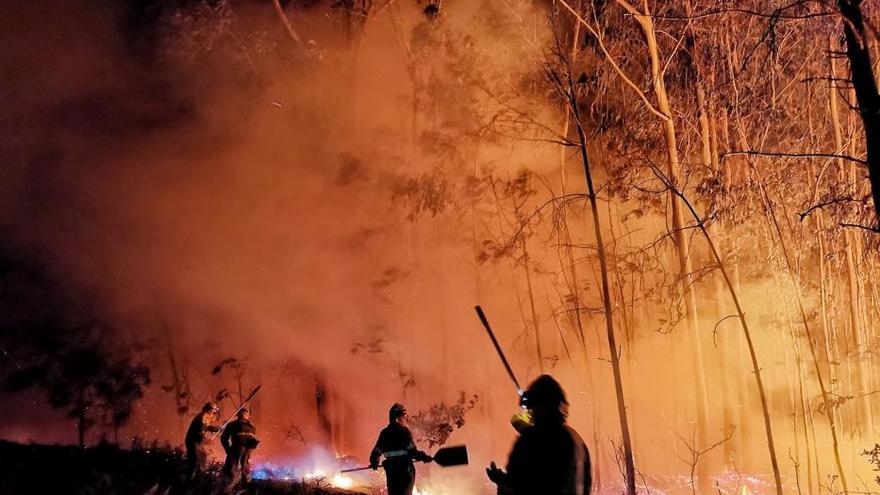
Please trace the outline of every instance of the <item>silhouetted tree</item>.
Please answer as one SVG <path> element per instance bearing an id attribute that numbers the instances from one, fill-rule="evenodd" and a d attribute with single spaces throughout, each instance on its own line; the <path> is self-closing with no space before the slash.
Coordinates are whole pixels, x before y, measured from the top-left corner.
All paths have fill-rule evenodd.
<path id="1" fill-rule="evenodd" d="M 105 343 L 106 329 L 94 326 L 65 329 L 59 326 L 53 331 L 57 336 L 40 339 L 32 345 L 24 343 L 19 349 L 18 369 L 9 374 L 6 381 L 6 390 L 14 392 L 28 389 L 39 388 L 46 392 L 49 405 L 53 408 L 65 411 L 69 418 L 77 420 L 78 442 L 81 447 L 85 445 L 85 434 L 94 426 L 110 426 L 115 432 L 131 418 L 134 402 L 143 396 L 143 387 L 149 383 L 149 371 L 147 367 L 134 363 L 128 356 L 120 356 Z"/>
<path id="2" fill-rule="evenodd" d="M 134 403 L 143 396 L 144 387 L 150 383 L 149 369 L 136 361 L 136 347 L 110 343 L 117 335 L 111 328 L 101 323 L 80 304 L 62 289 L 63 285 L 51 277 L 45 265 L 5 250 L 0 255 L 0 332 L 5 356 L 0 368 L 5 378 L 4 389 L 9 392 L 37 389 L 45 392 L 48 404 L 54 409 L 61 410 L 77 423 L 79 445 L 84 447 L 86 433 L 94 426 L 111 427 L 118 438 L 118 429 L 127 423 L 132 416 Z"/>

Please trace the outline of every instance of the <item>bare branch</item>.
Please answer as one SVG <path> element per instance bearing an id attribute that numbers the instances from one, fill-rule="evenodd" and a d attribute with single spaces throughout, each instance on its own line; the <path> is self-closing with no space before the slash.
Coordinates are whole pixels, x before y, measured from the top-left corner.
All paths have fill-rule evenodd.
<path id="1" fill-rule="evenodd" d="M 840 223 L 839 226 L 843 227 L 856 228 L 865 230 L 875 234 L 880 233 L 880 228 L 876 227 L 866 226 L 858 224 L 846 223 Z"/>
<path id="2" fill-rule="evenodd" d="M 568 4 L 566 0 L 559 0 L 559 3 L 575 17 L 597 41 L 600 48 L 605 57 L 614 70 L 623 81 L 635 91 L 638 97 L 642 100 L 649 111 L 664 121 L 668 120 L 670 117 L 661 112 L 654 107 L 648 99 L 644 91 L 636 85 L 633 81 L 623 70 L 618 64 L 605 45 L 602 37 L 593 26 L 588 23 L 579 13 Z"/>
<path id="3" fill-rule="evenodd" d="M 864 160 L 847 155 L 843 155 L 830 153 L 797 153 L 775 152 L 751 150 L 746 150 L 742 151 L 732 151 L 721 154 L 721 161 L 728 156 L 744 155 L 789 158 L 824 158 L 841 159 L 858 163 L 868 166 L 868 162 Z"/>
<path id="4" fill-rule="evenodd" d="M 285 30 L 289 37 L 301 48 L 304 46 L 301 39 L 293 27 L 286 13 L 280 3 L 280 0 L 273 0 L 274 9 L 285 28 Z"/>
<path id="5" fill-rule="evenodd" d="M 818 203 L 813 205 L 803 212 L 797 213 L 801 221 L 802 221 L 814 211 L 819 209 L 823 209 L 828 206 L 845 202 L 859 201 L 849 196 L 844 197 L 836 197 L 829 200 Z"/>

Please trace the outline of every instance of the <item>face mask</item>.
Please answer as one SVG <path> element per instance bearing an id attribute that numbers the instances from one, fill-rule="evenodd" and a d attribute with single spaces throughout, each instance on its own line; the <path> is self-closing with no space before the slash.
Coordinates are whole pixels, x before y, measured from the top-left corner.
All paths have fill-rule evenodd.
<path id="1" fill-rule="evenodd" d="M 513 415 L 510 420 L 511 424 L 514 428 L 516 430 L 521 433 L 527 429 L 533 427 L 533 419 L 530 413 L 527 409 L 523 409 L 522 411 Z"/>

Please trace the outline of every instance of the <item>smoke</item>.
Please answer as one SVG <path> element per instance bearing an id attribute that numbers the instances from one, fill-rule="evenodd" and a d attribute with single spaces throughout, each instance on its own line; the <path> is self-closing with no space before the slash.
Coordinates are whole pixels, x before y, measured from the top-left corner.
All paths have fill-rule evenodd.
<path id="1" fill-rule="evenodd" d="M 457 201 L 467 182 L 447 175 L 463 163 L 471 175 L 480 160 L 508 160 L 516 150 L 487 142 L 474 156 L 469 144 L 480 138 L 486 92 L 464 80 L 483 54 L 491 54 L 498 73 L 509 79 L 532 77 L 535 64 L 519 56 L 525 51 L 540 58 L 534 39 L 503 43 L 497 35 L 539 13 L 525 3 L 508 12 L 496 6 L 457 4 L 437 20 L 425 16 L 418 5 L 388 5 L 346 42 L 340 13 L 327 20 L 327 9 L 310 8 L 290 10 L 302 43 L 290 40 L 271 7 L 261 2 L 193 2 L 185 9 L 148 10 L 141 3 L 83 2 L 11 2 L 0 22 L 0 64 L 5 89 L 0 97 L 0 145 L 6 160 L 0 176 L 0 220 L 5 242 L 45 266 L 64 290 L 89 300 L 120 342 L 145 342 L 154 382 L 125 435 L 179 443 L 189 413 L 218 395 L 225 410 L 258 383 L 264 385 L 254 405 L 264 456 L 296 453 L 324 443 L 341 453 L 366 454 L 391 402 L 406 399 L 413 411 L 473 393 L 488 403 L 487 386 L 505 382 L 485 373 L 490 366 L 471 308 L 477 299 L 473 228 L 460 229 L 469 205 Z M 4 437 L 66 442 L 74 439 L 75 426 L 66 423 L 47 429 L 21 417 L 0 432 Z M 237 367 L 211 371 L 225 359 L 236 359 Z M 507 443 L 490 446 L 503 453 Z"/>
<path id="2" fill-rule="evenodd" d="M 179 444 L 190 414 L 208 400 L 218 400 L 227 413 L 259 383 L 253 414 L 261 440 L 257 463 L 306 458 L 316 451 L 365 458 L 392 402 L 404 401 L 411 412 L 455 410 L 465 421 L 440 432 L 450 444 L 468 443 L 473 466 L 459 471 L 433 471 L 431 480 L 445 488 L 469 477 L 484 483 L 482 468 L 491 459 L 502 461 L 514 434 L 506 423 L 517 399 L 471 308 L 483 304 L 523 384 L 544 368 L 562 381 L 571 402 L 571 422 L 588 442 L 605 484 L 614 480 L 618 424 L 600 312 L 588 218 L 571 206 L 571 244 L 585 246 L 577 260 L 578 294 L 570 293 L 558 235 L 521 221 L 552 194 L 569 152 L 533 133 L 534 123 L 563 121 L 546 94 L 543 65 L 552 43 L 543 7 L 527 1 L 445 1 L 438 17 L 426 16 L 418 2 L 377 2 L 366 21 L 319 2 L 283 3 L 299 41 L 292 39 L 269 1 L 7 1 L 0 22 L 0 135 L 0 231 L 3 250 L 41 266 L 55 286 L 46 292 L 89 303 L 121 345 L 138 343 L 154 382 L 123 435 Z M 644 303 L 628 317 L 624 374 L 639 466 L 647 476 L 686 472 L 694 402 L 687 337 Z M 732 319 L 712 330 L 718 347 L 706 350 L 714 381 L 734 391 L 714 406 L 720 427 L 736 423 L 742 470 L 765 465 L 754 397 L 748 363 Z M 775 312 L 781 287 L 743 274 L 742 289 L 752 314 L 769 328 L 760 335 L 772 398 L 783 412 L 791 378 L 779 364 L 791 343 Z M 0 436 L 20 440 L 72 442 L 76 427 L 47 411 L 39 394 L 28 393 L 3 400 Z M 675 273 L 660 260 L 626 286 L 631 298 L 657 298 L 674 314 L 675 294 L 661 294 Z M 613 235 L 614 247 L 648 245 L 663 228 L 652 214 L 627 236 Z M 571 300 L 578 301 L 584 328 L 566 327 Z M 580 168 L 569 165 L 567 192 L 579 192 Z M 540 327 L 544 362 L 537 361 L 532 320 Z M 721 430 L 708 432 L 711 442 L 725 438 Z M 523 245 L 510 245 L 519 228 Z"/>

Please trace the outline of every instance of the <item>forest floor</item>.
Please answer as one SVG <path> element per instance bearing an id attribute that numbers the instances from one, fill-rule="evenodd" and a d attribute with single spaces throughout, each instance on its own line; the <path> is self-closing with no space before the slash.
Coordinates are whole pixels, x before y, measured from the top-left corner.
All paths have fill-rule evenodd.
<path id="1" fill-rule="evenodd" d="M 343 495 L 355 493 L 327 487 L 319 483 L 300 483 L 264 480 L 254 481 L 245 487 L 227 488 L 220 481 L 219 466 L 212 466 L 208 475 L 197 483 L 189 482 L 182 477 L 185 462 L 180 453 L 166 448 L 146 448 L 126 450 L 107 445 L 84 449 L 73 446 L 57 446 L 22 444 L 0 441 L 0 495 L 48 494 L 159 495 Z"/>

